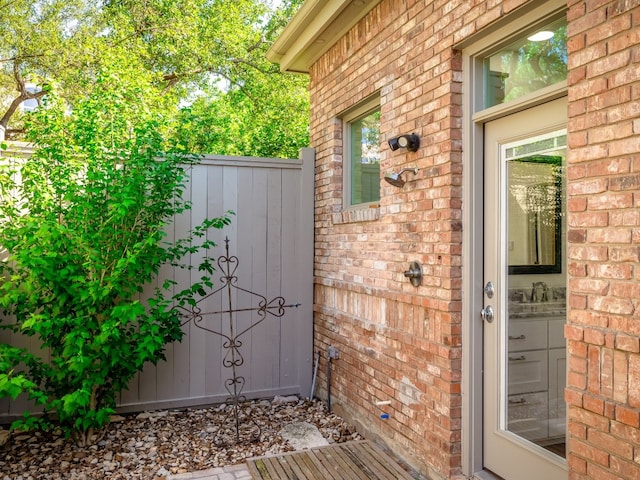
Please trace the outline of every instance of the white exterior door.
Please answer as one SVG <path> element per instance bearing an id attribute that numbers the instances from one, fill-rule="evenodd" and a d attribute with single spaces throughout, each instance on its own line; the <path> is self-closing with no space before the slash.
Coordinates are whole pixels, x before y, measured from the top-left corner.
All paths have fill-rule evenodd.
<path id="1" fill-rule="evenodd" d="M 485 124 L 484 137 L 485 176 L 484 185 L 484 283 L 485 287 L 483 316 L 484 322 L 484 467 L 507 480 L 566 480 L 565 442 L 566 414 L 563 396 L 566 376 L 566 360 L 563 330 L 566 317 L 565 218 L 566 112 L 566 99 L 562 98 Z"/>

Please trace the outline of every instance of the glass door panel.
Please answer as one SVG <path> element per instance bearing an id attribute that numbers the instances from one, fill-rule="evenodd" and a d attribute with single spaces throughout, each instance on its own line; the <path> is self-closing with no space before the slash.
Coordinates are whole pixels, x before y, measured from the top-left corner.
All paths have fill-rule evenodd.
<path id="1" fill-rule="evenodd" d="M 564 457 L 564 433 L 566 425 L 563 395 L 566 356 L 563 335 L 566 307 L 566 285 L 562 267 L 562 252 L 561 243 L 564 217 L 563 192 L 566 158 L 566 130 L 560 130 L 501 145 L 500 155 L 504 170 L 507 219 L 506 249 L 508 262 L 506 315 L 507 327 L 507 385 L 504 422 L 508 431 Z"/>
<path id="2" fill-rule="evenodd" d="M 506 480 L 565 480 L 567 473 L 564 448 L 566 426 L 564 396 L 566 357 L 563 331 L 566 317 L 566 291 L 564 199 L 566 144 L 566 99 L 561 99 L 485 124 L 484 272 L 485 282 L 494 288 L 485 290 L 484 327 L 484 466 Z"/>

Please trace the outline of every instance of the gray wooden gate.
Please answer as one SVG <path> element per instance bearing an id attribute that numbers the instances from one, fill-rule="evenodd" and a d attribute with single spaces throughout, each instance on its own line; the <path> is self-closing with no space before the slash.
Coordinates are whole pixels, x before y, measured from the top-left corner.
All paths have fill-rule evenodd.
<path id="1" fill-rule="evenodd" d="M 240 372 L 246 379 L 243 393 L 248 399 L 293 394 L 308 395 L 311 384 L 313 356 L 313 191 L 314 153 L 312 149 L 302 149 L 300 159 L 270 159 L 239 157 L 205 156 L 202 162 L 192 169 L 184 196 L 192 202 L 192 209 L 176 218 L 168 233 L 169 239 L 184 235 L 205 218 L 219 216 L 229 210 L 235 212 L 231 225 L 212 233 L 218 246 L 208 255 L 215 258 L 224 253 L 224 239 L 228 236 L 230 254 L 239 257 L 238 285 L 269 298 L 281 296 L 289 303 L 300 304 L 299 308 L 291 308 L 280 318 L 268 318 L 242 337 L 242 351 L 245 360 Z M 168 361 L 146 367 L 120 396 L 118 409 L 123 412 L 151 409 L 184 407 L 224 402 L 228 395 L 224 383 L 232 374 L 221 365 L 225 352 L 220 338 L 187 322 L 182 342 L 169 345 L 166 354 Z M 171 278 L 177 282 L 176 290 L 184 288 L 200 277 L 201 271 L 165 267 L 159 278 Z M 28 404 L 23 400 L 12 402 L 0 399 L 0 422 L 21 414 Z M 254 321 L 255 312 L 236 318 L 240 325 Z M 8 338 L 9 333 L 0 333 L 0 342 L 25 342 L 19 339 Z M 220 311 L 213 298 L 207 308 Z M 191 258 L 191 265 L 198 265 L 200 258 Z M 31 349 L 37 349 L 34 340 L 30 339 Z M 213 275 L 214 283 L 219 282 L 217 272 Z"/>

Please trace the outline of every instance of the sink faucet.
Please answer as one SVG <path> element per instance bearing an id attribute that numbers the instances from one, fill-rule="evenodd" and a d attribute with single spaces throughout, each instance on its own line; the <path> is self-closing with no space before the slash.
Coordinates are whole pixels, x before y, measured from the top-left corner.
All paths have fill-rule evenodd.
<path id="1" fill-rule="evenodd" d="M 548 288 L 545 282 L 539 281 L 541 282 L 533 282 L 532 286 L 533 284 L 531 299 L 532 303 L 548 302 Z"/>

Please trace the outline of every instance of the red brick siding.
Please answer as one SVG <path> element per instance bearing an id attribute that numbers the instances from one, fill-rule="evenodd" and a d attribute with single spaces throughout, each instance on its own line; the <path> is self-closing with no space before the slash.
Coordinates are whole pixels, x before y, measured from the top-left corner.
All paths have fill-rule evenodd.
<path id="1" fill-rule="evenodd" d="M 332 398 L 334 406 L 373 433 L 380 435 L 419 469 L 435 478 L 461 477 L 461 218 L 462 152 L 461 61 L 452 46 L 522 4 L 522 0 L 489 2 L 385 0 L 314 64 L 311 70 L 311 145 L 317 149 L 316 178 L 315 347 L 324 353 L 330 344 L 340 349 L 340 358 L 332 364 Z M 569 323 L 565 329 L 568 342 L 569 466 L 571 479 L 640 478 L 640 328 L 638 320 L 640 244 L 640 158 L 639 9 L 634 1 L 594 1 L 569 2 L 569 118 L 568 217 Z M 342 126 L 338 115 L 376 92 L 380 92 L 382 142 L 399 133 L 417 132 L 423 145 L 415 154 L 383 148 L 381 170 L 385 172 L 416 165 L 421 171 L 401 190 L 382 182 L 379 220 L 338 222 L 342 208 Z M 410 260 L 421 260 L 425 270 L 424 285 L 415 290 L 402 275 Z M 325 395 L 325 364 L 324 356 L 318 385 Z M 374 405 L 378 400 L 391 400 L 389 408 Z M 389 420 L 380 420 L 382 410 L 391 415 Z"/>
<path id="2" fill-rule="evenodd" d="M 569 351 L 568 386 L 565 397 L 569 407 L 569 479 L 640 479 L 640 208 L 640 8 L 637 1 L 569 1 L 569 101 L 568 236 L 570 311 L 566 333 Z"/>
<path id="3" fill-rule="evenodd" d="M 324 353 L 318 383 L 321 395 L 326 395 L 325 352 L 330 344 L 340 349 L 340 359 L 332 363 L 332 406 L 369 431 L 382 437 L 399 453 L 412 461 L 413 465 L 434 478 L 461 478 L 461 293 L 462 115 L 462 67 L 460 55 L 452 45 L 526 2 L 522 1 L 493 2 L 384 0 L 311 67 L 311 145 L 317 150 L 315 212 L 316 240 L 315 347 Z M 342 127 L 339 115 L 376 92 L 381 94 L 382 174 L 415 165 L 421 170 L 401 190 L 382 181 L 379 219 L 365 222 L 333 223 L 342 209 Z M 391 152 L 385 145 L 390 136 L 414 132 L 421 136 L 421 147 L 416 153 Z M 402 275 L 412 260 L 421 261 L 425 276 L 423 285 L 416 289 Z M 390 400 L 391 406 L 380 408 L 374 402 Z M 391 415 L 387 421 L 378 417 L 383 411 Z"/>

